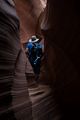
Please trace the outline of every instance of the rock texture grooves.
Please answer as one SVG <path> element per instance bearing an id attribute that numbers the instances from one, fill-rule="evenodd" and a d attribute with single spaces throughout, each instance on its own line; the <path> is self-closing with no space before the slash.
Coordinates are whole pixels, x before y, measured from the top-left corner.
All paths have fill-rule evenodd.
<path id="1" fill-rule="evenodd" d="M 0 0 L 0 120 L 22 120 L 22 119 L 26 120 L 27 117 L 30 120 L 31 120 L 31 111 L 30 107 L 31 105 L 28 94 L 27 85 L 25 74 L 25 60 L 24 62 L 25 56 L 21 49 L 19 34 L 19 20 L 16 13 L 14 6 L 5 0 Z M 24 99 L 23 97 L 24 95 Z"/>

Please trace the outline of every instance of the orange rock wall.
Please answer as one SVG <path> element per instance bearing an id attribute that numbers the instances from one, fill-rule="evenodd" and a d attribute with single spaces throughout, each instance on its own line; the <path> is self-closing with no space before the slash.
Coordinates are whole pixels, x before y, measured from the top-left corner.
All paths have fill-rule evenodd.
<path id="1" fill-rule="evenodd" d="M 15 0 L 15 1 L 17 12 L 20 18 L 20 24 L 21 32 L 20 30 L 21 41 L 24 42 L 28 40 L 31 36 L 31 35 L 35 34 L 35 31 L 37 23 L 38 18 L 41 12 L 42 10 L 43 12 L 43 6 L 41 1 L 39 0 L 35 1 L 37 0 L 30 1 L 32 0 Z"/>

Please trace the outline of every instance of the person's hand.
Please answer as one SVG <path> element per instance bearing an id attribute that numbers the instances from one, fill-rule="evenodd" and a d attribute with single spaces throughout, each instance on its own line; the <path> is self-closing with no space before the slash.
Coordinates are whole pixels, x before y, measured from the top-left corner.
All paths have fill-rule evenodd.
<path id="1" fill-rule="evenodd" d="M 39 57 L 38 56 L 34 62 L 34 65 L 36 65 L 37 61 L 41 58 Z"/>

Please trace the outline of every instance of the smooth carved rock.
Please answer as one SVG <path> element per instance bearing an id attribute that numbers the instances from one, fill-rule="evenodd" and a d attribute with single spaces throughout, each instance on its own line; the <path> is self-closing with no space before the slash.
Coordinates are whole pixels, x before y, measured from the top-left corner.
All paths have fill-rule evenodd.
<path id="1" fill-rule="evenodd" d="M 22 120 L 22 119 L 26 120 L 27 117 L 30 120 L 32 119 L 31 112 L 31 103 L 29 99 L 29 96 L 27 87 L 27 83 L 25 73 L 25 63 L 26 65 L 25 57 L 25 53 L 24 55 L 22 48 L 21 50 L 21 45 L 19 35 L 19 21 L 18 17 L 16 13 L 15 7 L 13 7 L 10 3 L 9 5 L 9 0 L 7 3 L 7 0 L 1 0 L 0 3 L 0 120 Z"/>
<path id="2" fill-rule="evenodd" d="M 79 55 L 80 49 L 80 35 L 79 31 L 80 27 L 80 12 L 79 5 L 78 1 L 74 0 L 75 1 L 64 0 L 58 1 L 60 0 L 48 0 L 47 2 L 47 6 L 45 12 L 45 16 L 44 16 L 41 24 L 41 28 L 45 39 L 45 44 L 46 66 L 46 75 L 48 79 L 48 81 L 51 81 L 53 90 L 54 91 L 56 100 L 60 107 L 60 112 L 61 110 L 63 115 L 62 115 L 64 120 L 68 119 L 68 120 L 73 118 L 77 119 L 79 116 L 79 112 L 78 108 L 80 107 L 80 77 L 79 73 L 80 69 L 80 53 Z"/>

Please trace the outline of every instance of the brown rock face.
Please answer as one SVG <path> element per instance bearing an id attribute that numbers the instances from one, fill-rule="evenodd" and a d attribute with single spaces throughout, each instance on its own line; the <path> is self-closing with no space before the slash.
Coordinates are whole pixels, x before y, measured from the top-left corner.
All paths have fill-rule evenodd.
<path id="1" fill-rule="evenodd" d="M 38 18 L 40 14 L 43 10 L 44 8 L 44 4 L 41 3 L 43 2 L 40 2 L 44 0 L 36 0 L 38 1 L 34 0 L 33 1 L 31 0 L 15 0 L 16 7 L 18 14 L 20 18 L 20 26 L 21 30 L 20 28 L 21 33 L 20 31 L 21 41 L 23 42 L 27 41 L 33 34 L 35 34 L 36 27 L 38 19 Z"/>
<path id="2" fill-rule="evenodd" d="M 51 81 L 53 85 L 52 87 L 55 94 L 55 97 L 57 102 L 60 106 L 61 112 L 62 110 L 63 118 L 64 120 L 66 119 L 70 119 L 75 118 L 75 120 L 77 115 L 79 118 L 79 113 L 78 109 L 80 106 L 80 77 L 79 73 L 80 69 L 80 63 L 79 65 L 80 59 L 80 53 L 79 55 L 80 49 L 80 34 L 79 30 L 80 26 L 80 10 L 78 5 L 78 1 L 74 0 L 75 1 L 61 0 L 62 1 L 56 0 L 48 0 L 45 15 L 41 24 L 41 28 L 44 36 L 45 38 L 45 45 L 46 63 L 46 75 L 48 79 L 48 81 Z"/>
<path id="3" fill-rule="evenodd" d="M 49 101 L 50 106 L 54 105 L 55 106 L 51 109 L 55 111 L 52 117 L 53 120 L 54 115 L 56 120 L 71 120 L 76 119 L 74 120 L 80 119 L 80 79 L 80 38 L 80 11 L 79 4 L 77 0 L 72 1 L 68 0 L 47 0 L 47 6 L 43 14 L 41 14 L 41 18 L 39 20 L 38 19 L 38 17 L 43 9 L 42 5 L 41 0 L 14 0 L 16 5 L 16 9 L 18 13 L 20 20 L 20 32 L 21 42 L 25 42 L 32 35 L 41 31 L 36 31 L 37 19 L 38 21 L 38 29 L 40 30 L 39 25 L 41 22 L 41 28 L 43 35 L 45 39 L 45 55 L 42 68 L 46 70 L 42 71 L 40 80 L 41 79 L 44 83 L 50 84 L 52 89 L 53 95 Z M 19 35 L 19 20 L 14 7 L 6 0 L 0 0 L 0 120 L 20 120 L 25 119 L 32 120 L 32 108 L 28 92 L 27 83 L 25 73 L 26 58 L 25 54 L 22 49 L 21 46 Z M 48 118 L 43 118 L 44 120 L 47 119 L 49 120 L 50 116 L 45 116 Z M 44 106 L 49 110 L 47 106 L 45 101 L 45 105 L 43 101 Z M 34 115 L 35 115 L 36 111 L 33 111 Z M 60 117 L 56 116 L 60 114 Z M 41 111 L 41 113 L 43 109 L 42 107 Z M 50 105 L 50 101 L 51 99 L 51 103 Z"/>
<path id="4" fill-rule="evenodd" d="M 25 54 L 22 49 L 21 46 L 19 32 L 19 20 L 14 7 L 14 3 L 13 5 L 11 1 L 9 1 L 1 0 L 0 3 L 0 39 L 0 120 L 22 120 L 22 119 L 26 120 L 27 117 L 29 119 L 27 120 L 31 120 L 32 119 L 31 112 L 31 103 L 29 97 L 28 91 L 26 78 L 25 73 L 26 58 Z"/>

